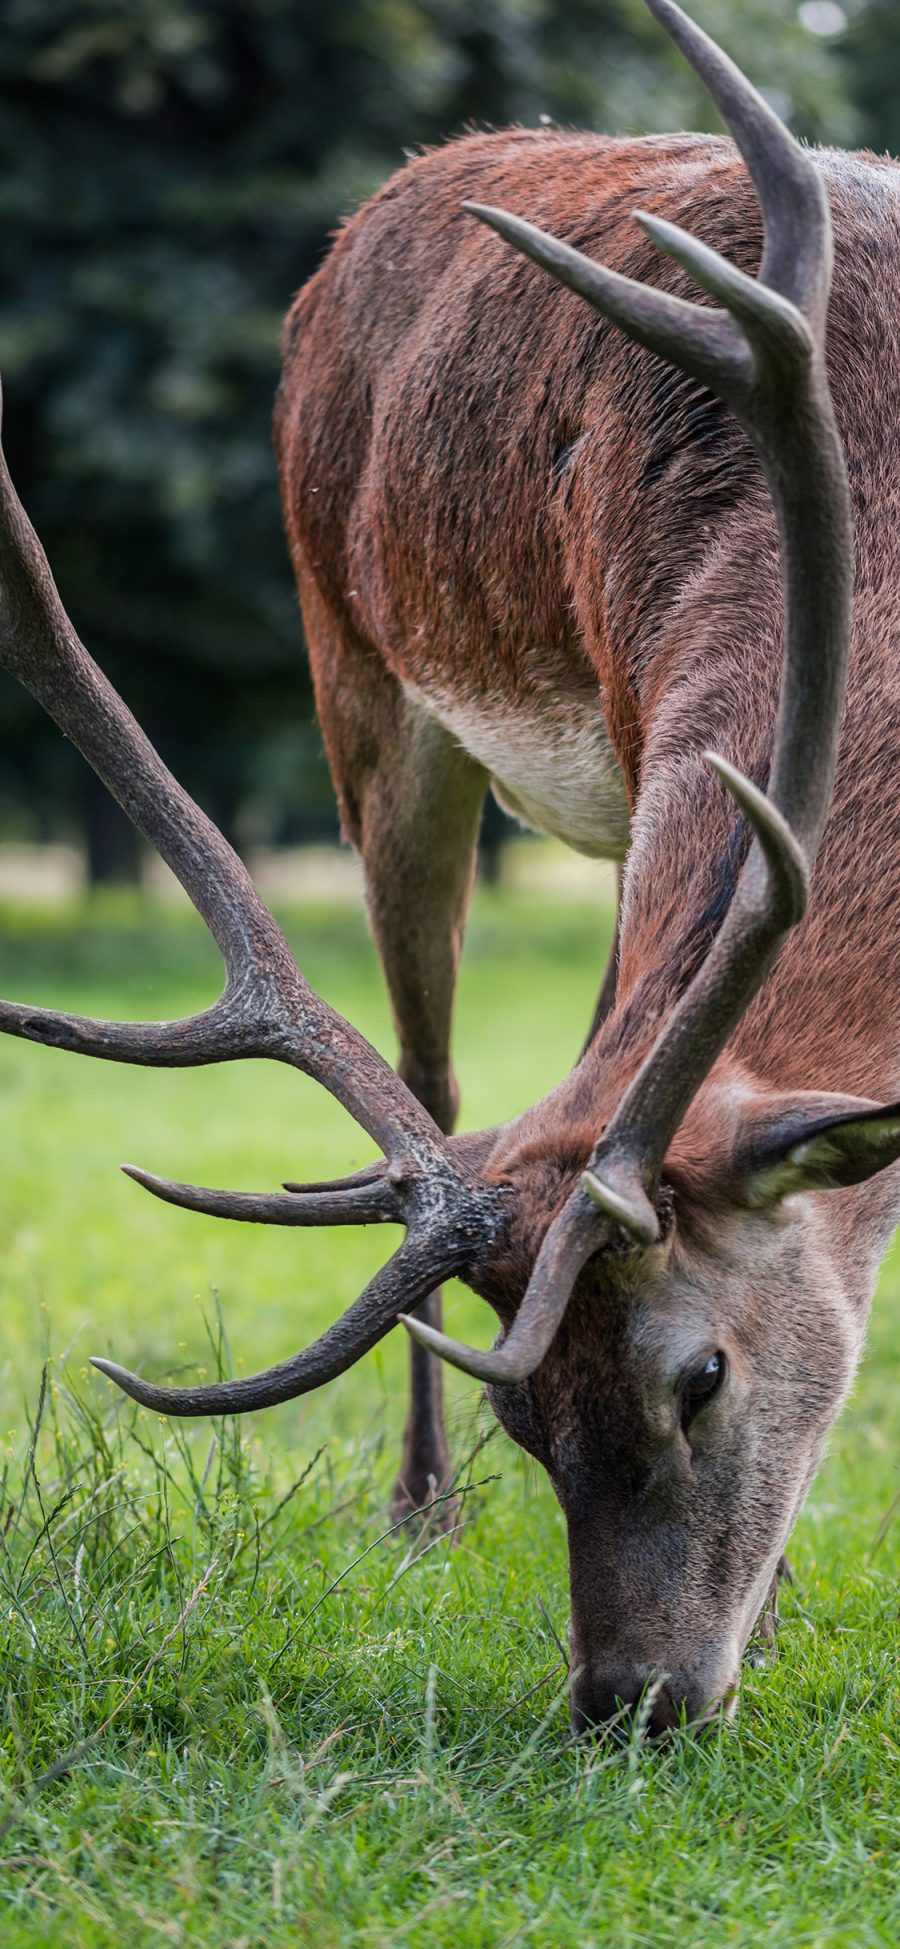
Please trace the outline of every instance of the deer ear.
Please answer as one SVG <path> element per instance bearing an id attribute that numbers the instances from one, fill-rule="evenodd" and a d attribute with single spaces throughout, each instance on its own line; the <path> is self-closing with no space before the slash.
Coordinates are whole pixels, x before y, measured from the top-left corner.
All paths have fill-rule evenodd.
<path id="1" fill-rule="evenodd" d="M 741 1201 L 756 1209 L 771 1206 L 796 1193 L 842 1188 L 865 1180 L 900 1159 L 900 1104 L 881 1106 L 864 1099 L 823 1094 L 786 1099 L 762 1121 L 753 1123 L 746 1132 L 735 1172 Z"/>

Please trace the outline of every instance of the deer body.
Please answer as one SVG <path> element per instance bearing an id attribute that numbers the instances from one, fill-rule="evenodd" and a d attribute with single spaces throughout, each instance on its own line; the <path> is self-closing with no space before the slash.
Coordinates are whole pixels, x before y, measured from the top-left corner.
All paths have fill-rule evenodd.
<path id="1" fill-rule="evenodd" d="M 532 1188 L 520 1202 L 542 1216 L 572 1182 L 666 1014 L 702 961 L 732 898 L 749 836 L 700 754 L 711 745 L 762 785 L 768 772 L 783 647 L 782 593 L 774 513 L 751 446 L 722 403 L 564 294 L 460 212 L 466 198 L 514 210 L 613 269 L 695 298 L 696 286 L 659 256 L 630 220 L 634 204 L 679 223 L 754 275 L 763 243 L 758 201 L 734 145 L 710 138 L 623 140 L 519 131 L 465 138 L 408 165 L 347 226 L 288 318 L 277 430 L 284 507 L 306 618 L 319 712 L 348 836 L 363 850 L 373 914 L 413 1086 L 449 1062 L 449 1002 L 422 1026 L 430 967 L 418 968 L 418 997 L 396 972 L 409 945 L 408 902 L 422 898 L 431 874 L 429 835 L 443 825 L 442 784 L 425 728 L 455 741 L 476 795 L 489 779 L 510 811 L 590 855 L 626 860 L 615 1007 L 574 1075 L 498 1140 L 485 1170 Z M 827 1366 L 831 1419 L 854 1373 L 877 1265 L 900 1211 L 900 1169 L 828 1197 L 812 1192 L 772 1216 L 769 1238 L 723 1198 L 721 1156 L 756 1106 L 806 1088 L 888 1101 L 900 1094 L 900 800 L 892 782 L 900 740 L 900 520 L 900 460 L 884 428 L 900 425 L 900 167 L 870 158 L 820 155 L 836 235 L 828 346 L 837 416 L 856 492 L 857 610 L 836 788 L 810 909 L 688 1115 L 667 1161 L 684 1245 L 696 1221 L 704 1249 L 687 1263 L 674 1314 L 688 1318 L 704 1288 L 710 1331 L 739 1265 L 734 1330 L 767 1343 L 786 1384 L 753 1434 L 785 1466 L 778 1425 L 806 1412 L 797 1373 Z M 517 1402 L 505 1388 L 492 1393 L 501 1421 L 548 1466 L 570 1514 L 560 1429 L 601 1425 L 589 1459 L 579 1445 L 572 1547 L 576 1655 L 612 1645 L 612 1672 L 585 1680 L 584 1717 L 601 1717 L 634 1691 L 631 1617 L 666 1608 L 645 1569 L 616 1609 L 597 1610 L 597 1587 L 621 1585 L 622 1561 L 658 1556 L 615 1464 L 643 1418 L 625 1383 L 635 1351 L 610 1359 L 618 1335 L 649 1330 L 631 1303 L 620 1321 L 593 1299 L 567 1319 L 567 1339 Z M 795 1450 L 792 1487 L 731 1637 L 698 1659 L 689 1691 L 698 1699 L 728 1684 L 822 1449 L 819 1437 Z M 458 871 L 430 948 L 455 966 L 474 832 L 472 819 L 458 827 Z M 715 1502 L 724 1540 L 769 1515 L 733 1506 L 748 1460 L 736 1451 Z M 383 778 L 407 768 L 420 739 L 413 832 Z M 716 1607 L 700 1557 L 689 1573 L 701 1643 Z M 354 706 L 364 666 L 365 740 L 353 736 Z M 540 1237 L 518 1239 L 523 1263 L 533 1263 Z M 384 885 L 400 873 L 405 895 L 395 908 Z M 655 1669 L 645 1644 L 639 1676 Z"/>
<path id="2" fill-rule="evenodd" d="M 470 137 L 411 164 L 349 224 L 290 315 L 276 428 L 283 496 L 324 734 L 347 837 L 359 848 L 400 1044 L 399 1076 L 310 989 L 239 861 L 168 773 L 76 638 L 7 474 L 0 469 L 0 615 L 6 664 L 42 700 L 181 879 L 223 950 L 228 984 L 214 1007 L 182 1024 L 116 1025 L 0 1002 L 0 1029 L 114 1060 L 184 1065 L 254 1055 L 288 1062 L 326 1084 L 385 1154 L 338 1185 L 286 1186 L 286 1195 L 215 1191 L 130 1172 L 166 1202 L 256 1224 L 402 1223 L 405 1242 L 322 1339 L 265 1374 L 210 1386 L 160 1387 L 105 1360 L 94 1363 L 148 1408 L 187 1416 L 264 1407 L 327 1382 L 403 1320 L 413 1338 L 412 1395 L 397 1504 L 424 1503 L 449 1473 L 437 1354 L 484 1380 L 503 1426 L 546 1467 L 569 1527 L 575 1725 L 634 1706 L 648 1685 L 651 1730 L 703 1717 L 734 1695 L 742 1653 L 857 1363 L 876 1269 L 900 1205 L 900 823 L 895 778 L 900 732 L 900 464 L 900 171 L 886 162 L 803 152 L 739 73 L 669 0 L 647 1 L 709 86 L 739 145 L 698 137 L 625 141 L 542 132 Z M 503 1127 L 453 1138 L 452 1004 L 481 810 L 490 779 L 524 817 L 587 852 L 625 862 L 616 982 L 605 981 L 583 1057 L 550 1096 Z M 495 1309 L 502 1337 L 490 1352 L 464 1347 L 439 1332 L 439 1283 L 457 1273 Z"/>
<path id="3" fill-rule="evenodd" d="M 441 726 L 526 821 L 599 858 L 629 857 L 618 981 L 623 1001 L 646 978 L 680 984 L 687 956 L 699 953 L 728 903 L 738 871 L 733 810 L 698 761 L 706 744 L 724 749 L 754 777 L 766 777 L 782 651 L 781 595 L 774 518 L 755 456 L 722 403 L 615 331 L 460 213 L 466 195 L 516 208 L 628 275 L 687 292 L 686 275 L 662 262 L 629 218 L 635 203 L 685 224 L 749 271 L 757 269 L 762 231 L 754 192 L 733 145 L 706 137 L 631 141 L 521 131 L 465 138 L 406 167 L 348 226 L 290 314 L 277 430 L 286 518 L 306 609 L 319 710 L 349 836 L 358 843 L 368 767 L 397 764 L 397 718 Z M 752 1069 L 795 1088 L 821 1075 L 824 1087 L 877 1096 L 900 1087 L 900 946 L 892 918 L 900 888 L 900 802 L 891 784 L 900 723 L 900 465 L 890 430 L 900 419 L 900 167 L 879 160 L 821 154 L 836 236 L 828 341 L 837 416 L 855 487 L 857 621 L 834 804 L 810 912 L 736 1036 Z M 363 753 L 347 735 L 345 699 L 364 666 L 371 741 Z M 860 924 L 847 955 L 848 888 Z M 876 965 L 881 997 L 875 1021 L 868 998 Z"/>

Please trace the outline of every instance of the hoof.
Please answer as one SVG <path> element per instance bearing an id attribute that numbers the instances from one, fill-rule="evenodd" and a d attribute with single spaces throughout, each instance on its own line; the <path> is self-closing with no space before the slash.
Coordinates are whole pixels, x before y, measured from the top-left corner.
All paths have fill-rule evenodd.
<path id="1" fill-rule="evenodd" d="M 402 1475 L 396 1480 L 390 1502 L 390 1515 L 393 1523 L 406 1522 L 409 1529 L 416 1527 L 416 1518 L 423 1528 L 434 1534 L 446 1533 L 454 1529 L 459 1521 L 460 1499 L 451 1493 L 446 1493 L 453 1478 L 448 1475 L 438 1480 L 434 1474 L 414 1476 L 410 1482 Z"/>
<path id="2" fill-rule="evenodd" d="M 751 1665 L 765 1663 L 775 1655 L 777 1647 L 777 1634 L 780 1623 L 778 1600 L 781 1583 L 793 1584 L 794 1578 L 787 1558 L 783 1554 L 778 1562 L 772 1584 L 751 1638 L 748 1654 Z"/>

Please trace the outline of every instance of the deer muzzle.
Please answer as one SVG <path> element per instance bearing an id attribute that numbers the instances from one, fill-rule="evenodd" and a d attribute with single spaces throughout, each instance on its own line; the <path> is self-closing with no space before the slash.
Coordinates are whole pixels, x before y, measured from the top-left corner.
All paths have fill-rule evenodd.
<path id="1" fill-rule="evenodd" d="M 578 1735 L 609 1729 L 627 1738 L 637 1728 L 652 1738 L 659 1738 L 681 1727 L 692 1726 L 697 1730 L 716 1717 L 720 1708 L 729 1708 L 737 1695 L 733 1659 L 718 1646 L 709 1646 L 686 1670 L 670 1672 L 641 1660 L 595 1659 L 579 1664 L 573 1643 L 573 1674 L 570 1689 L 570 1717 L 573 1731 Z"/>

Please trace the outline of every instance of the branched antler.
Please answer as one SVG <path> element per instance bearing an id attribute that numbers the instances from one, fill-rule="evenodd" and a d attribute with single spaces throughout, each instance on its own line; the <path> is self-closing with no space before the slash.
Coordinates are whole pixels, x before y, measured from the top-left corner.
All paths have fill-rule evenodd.
<path id="1" fill-rule="evenodd" d="M 29 689 L 90 763 L 137 827 L 172 868 L 217 941 L 227 969 L 224 993 L 211 1008 L 185 1021 L 139 1024 L 98 1021 L 10 1002 L 0 1002 L 0 1031 L 114 1061 L 157 1066 L 186 1066 L 265 1056 L 291 1065 L 324 1084 L 381 1147 L 388 1159 L 338 1183 L 261 1197 L 175 1185 L 128 1166 L 129 1176 L 170 1203 L 251 1222 L 296 1225 L 391 1222 L 409 1227 L 407 1242 L 351 1308 L 309 1351 L 254 1379 L 190 1390 L 156 1390 L 106 1362 L 95 1363 L 144 1403 L 191 1415 L 267 1404 L 319 1385 L 357 1359 L 392 1327 L 402 1306 L 414 1306 L 490 1237 L 498 1224 L 504 1194 L 487 1191 L 416 1099 L 369 1043 L 310 988 L 238 856 L 168 771 L 127 708 L 89 656 L 63 609 L 44 551 L 22 507 L 0 454 L 0 661 Z"/>

